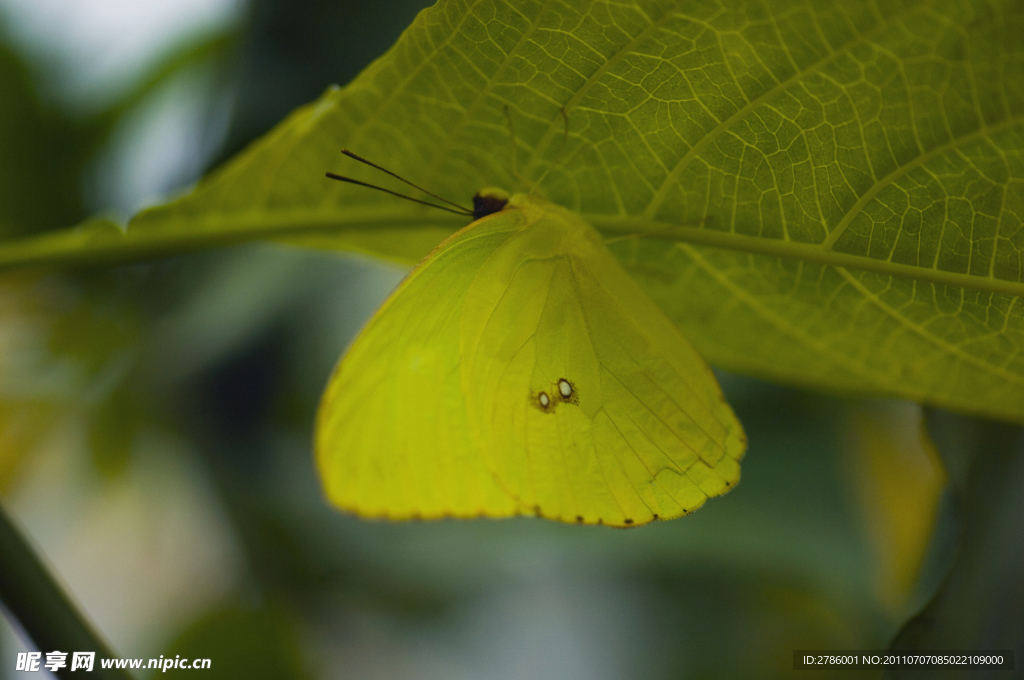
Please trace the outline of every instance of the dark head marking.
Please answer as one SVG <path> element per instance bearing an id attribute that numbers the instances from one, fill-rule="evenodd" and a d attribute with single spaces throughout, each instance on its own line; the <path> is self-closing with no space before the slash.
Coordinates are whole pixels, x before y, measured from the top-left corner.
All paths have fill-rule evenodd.
<path id="1" fill-rule="evenodd" d="M 540 516 L 541 514 L 541 509 L 539 505 L 535 505 L 533 508 L 535 515 Z"/>
<path id="2" fill-rule="evenodd" d="M 473 210 L 472 212 L 474 221 L 495 213 L 500 211 L 509 203 L 507 198 L 490 193 L 484 194 L 478 193 L 473 196 Z"/>
<path id="3" fill-rule="evenodd" d="M 627 518 L 625 520 L 624 518 L 624 523 L 628 525 L 632 525 L 634 520 Z"/>
<path id="4" fill-rule="evenodd" d="M 576 522 L 578 523 L 582 523 L 584 522 L 584 518 L 581 516 L 577 515 L 576 518 Z"/>
<path id="5" fill-rule="evenodd" d="M 659 515 L 656 513 L 654 513 L 653 516 L 653 520 L 657 520 L 659 519 Z"/>

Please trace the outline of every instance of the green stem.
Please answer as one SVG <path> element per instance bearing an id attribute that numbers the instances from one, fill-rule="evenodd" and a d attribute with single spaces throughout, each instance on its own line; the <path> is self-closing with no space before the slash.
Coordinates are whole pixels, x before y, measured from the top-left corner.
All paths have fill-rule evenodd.
<path id="1" fill-rule="evenodd" d="M 408 210 L 382 210 L 374 208 L 353 213 L 349 222 L 341 223 L 333 216 L 296 213 L 272 220 L 253 219 L 249 221 L 215 219 L 184 221 L 175 228 L 139 226 L 133 221 L 125 232 L 110 220 L 96 219 L 72 228 L 46 232 L 0 243 L 0 270 L 34 267 L 65 267 L 99 265 L 113 265 L 176 255 L 206 249 L 264 240 L 286 240 L 291 237 L 397 228 L 406 229 L 444 227 L 454 232 L 468 224 L 468 218 L 427 217 L 411 215 Z"/>
<path id="2" fill-rule="evenodd" d="M 94 668 L 95 677 L 105 680 L 132 680 L 132 676 L 123 670 L 100 668 L 100 658 L 115 658 L 109 648 L 94 631 L 67 597 L 25 539 L 0 506 L 0 599 L 10 614 L 20 623 L 21 627 L 43 653 L 54 651 L 68 652 L 66 667 L 56 672 L 58 678 L 70 680 L 81 677 L 81 672 L 71 673 L 71 651 L 96 652 Z"/>

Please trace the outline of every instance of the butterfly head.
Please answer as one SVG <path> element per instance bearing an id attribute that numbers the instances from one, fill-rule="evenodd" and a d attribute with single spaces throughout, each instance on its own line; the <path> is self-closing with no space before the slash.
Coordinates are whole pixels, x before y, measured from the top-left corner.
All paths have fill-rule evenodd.
<path id="1" fill-rule="evenodd" d="M 489 187 L 481 190 L 474 195 L 473 200 L 473 219 L 474 221 L 498 212 L 505 208 L 509 201 L 509 197 L 508 193 L 501 189 Z"/>

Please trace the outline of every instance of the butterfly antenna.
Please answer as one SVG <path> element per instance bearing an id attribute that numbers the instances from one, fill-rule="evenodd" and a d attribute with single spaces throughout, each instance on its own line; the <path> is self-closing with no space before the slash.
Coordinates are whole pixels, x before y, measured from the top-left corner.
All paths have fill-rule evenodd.
<path id="1" fill-rule="evenodd" d="M 413 187 L 434 198 L 457 208 L 471 215 L 473 211 L 447 199 L 441 197 L 382 167 L 346 149 L 342 149 L 341 153 L 353 159 L 372 167 L 389 175 L 408 185 Z M 374 185 L 365 184 L 353 181 L 352 183 L 361 184 L 373 188 L 381 188 Z M 397 196 L 410 198 L 403 195 L 388 191 L 387 193 L 391 193 Z M 434 205 L 421 201 L 416 201 L 428 205 Z"/>
<path id="2" fill-rule="evenodd" d="M 332 179 L 353 184 L 378 190 L 391 195 L 411 201 L 457 214 L 467 216 L 473 216 L 473 212 L 460 206 L 458 210 L 428 202 L 375 185 L 364 182 L 347 177 L 328 172 L 326 176 Z"/>
<path id="3" fill-rule="evenodd" d="M 558 151 L 553 162 L 548 167 L 538 180 L 534 184 L 534 190 L 543 182 L 549 172 L 560 163 L 563 153 L 565 149 L 569 133 L 569 127 L 568 118 L 564 107 L 561 107 L 560 114 L 564 123 L 564 131 L 561 143 Z M 531 194 L 534 192 L 531 189 Z"/>

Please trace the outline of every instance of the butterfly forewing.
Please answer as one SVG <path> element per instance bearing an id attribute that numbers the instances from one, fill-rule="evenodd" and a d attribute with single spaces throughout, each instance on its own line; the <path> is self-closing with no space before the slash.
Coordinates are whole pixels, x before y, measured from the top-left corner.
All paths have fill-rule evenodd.
<path id="1" fill-rule="evenodd" d="M 464 232 L 441 246 L 407 277 L 357 337 L 332 376 L 319 408 L 316 438 L 317 462 L 327 496 L 337 505 L 363 515 L 396 518 L 459 516 L 505 516 L 517 512 L 517 502 L 498 486 L 470 436 L 459 370 L 459 327 L 464 297 L 482 263 L 507 236 L 505 232 Z"/>

